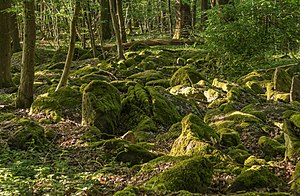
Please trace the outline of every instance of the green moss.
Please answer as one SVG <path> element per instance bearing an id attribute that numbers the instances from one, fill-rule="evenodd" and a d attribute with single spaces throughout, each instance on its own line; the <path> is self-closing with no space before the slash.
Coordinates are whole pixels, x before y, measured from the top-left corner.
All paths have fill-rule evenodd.
<path id="1" fill-rule="evenodd" d="M 132 86 L 138 85 L 137 84 L 137 82 L 130 80 L 114 80 L 116 81 L 112 81 L 111 84 L 115 87 L 121 92 L 122 92 L 126 93 L 127 92 L 129 87 Z"/>
<path id="2" fill-rule="evenodd" d="M 205 124 L 204 123 L 200 118 L 193 114 L 190 114 L 183 118 L 181 122 L 182 126 L 182 132 L 181 134 L 175 141 L 170 152 L 170 155 L 176 156 L 189 155 L 194 155 L 199 154 L 203 155 L 209 153 L 213 150 L 213 147 L 204 141 L 209 141 L 215 143 L 219 140 L 219 139 L 216 133 L 212 128 Z"/>
<path id="3" fill-rule="evenodd" d="M 275 93 L 274 96 L 274 100 L 277 101 L 282 101 L 287 103 L 290 102 L 290 93 Z"/>
<path id="4" fill-rule="evenodd" d="M 166 171 L 156 176 L 149 180 L 146 184 L 147 187 L 152 187 L 159 190 L 161 189 L 165 190 L 176 191 L 184 190 L 195 193 L 195 192 L 202 193 L 206 192 L 208 187 L 210 184 L 212 179 L 213 169 L 212 165 L 208 159 L 203 157 L 196 157 L 183 161 L 177 164 L 173 167 Z"/>
<path id="5" fill-rule="evenodd" d="M 233 129 L 223 128 L 218 131 L 218 132 L 220 136 L 220 144 L 227 147 L 236 146 L 240 144 L 241 142 L 240 137 L 238 133 L 239 132 L 234 131 Z"/>
<path id="6" fill-rule="evenodd" d="M 300 194 L 300 177 L 299 179 L 300 173 L 300 163 L 299 161 L 296 165 L 296 166 L 295 170 L 293 174 L 293 178 L 294 182 L 292 184 L 291 188 L 296 195 Z"/>
<path id="7" fill-rule="evenodd" d="M 233 121 L 241 123 L 242 122 L 260 123 L 262 123 L 262 120 L 251 114 L 244 113 L 239 111 L 236 111 L 231 113 L 227 115 L 226 115 L 224 119 L 227 120 L 233 120 Z"/>
<path id="8" fill-rule="evenodd" d="M 55 122 L 59 122 L 61 119 L 62 113 L 62 109 L 60 106 L 59 102 L 55 98 L 46 96 L 40 96 L 36 99 L 35 99 L 31 106 L 30 110 L 30 114 L 37 113 L 35 114 L 42 112 Z"/>
<path id="9" fill-rule="evenodd" d="M 48 68 L 49 70 L 62 69 L 64 68 L 65 62 L 56 62 L 58 63 L 50 64 L 50 66 Z"/>
<path id="10" fill-rule="evenodd" d="M 153 80 L 146 83 L 146 86 L 163 86 L 161 87 L 168 88 L 169 86 L 169 79 L 159 79 L 157 80 Z"/>
<path id="11" fill-rule="evenodd" d="M 115 87 L 110 84 L 106 82 L 100 81 L 93 81 L 87 85 L 84 89 L 82 99 L 82 124 L 84 125 L 95 126 L 101 130 L 101 132 L 110 133 L 114 133 L 117 124 L 121 109 L 121 104 L 119 92 Z"/>
<path id="12" fill-rule="evenodd" d="M 157 155 L 152 153 L 147 150 L 136 144 L 132 144 L 127 141 L 119 139 L 111 139 L 109 140 L 105 140 L 98 142 L 91 146 L 92 147 L 100 146 L 110 155 L 114 156 L 116 161 L 129 163 L 132 165 L 148 162 L 153 159 L 157 157 Z"/>
<path id="13" fill-rule="evenodd" d="M 251 90 L 257 94 L 263 94 L 265 91 L 261 85 L 256 81 L 248 81 L 246 84 L 247 87 L 251 89 Z"/>
<path id="14" fill-rule="evenodd" d="M 126 188 L 120 191 L 116 192 L 113 196 L 134 196 L 138 195 L 135 193 L 137 192 L 136 188 L 131 186 L 127 186 Z"/>
<path id="15" fill-rule="evenodd" d="M 242 84 L 246 84 L 249 81 L 262 81 L 266 79 L 266 75 L 265 77 L 264 73 L 256 71 L 254 71 L 246 75 L 241 77 L 238 81 L 238 83 Z"/>
<path id="16" fill-rule="evenodd" d="M 176 122 L 178 123 L 173 124 L 167 132 L 157 136 L 156 139 L 156 141 L 161 141 L 175 139 L 179 137 L 182 131 L 182 129 L 181 122 Z"/>
<path id="17" fill-rule="evenodd" d="M 283 128 L 285 144 L 286 151 L 285 152 L 285 158 L 289 158 L 291 159 L 294 157 L 299 157 L 300 155 L 300 130 L 294 126 L 293 125 L 289 120 L 285 120 L 284 123 Z"/>
<path id="18" fill-rule="evenodd" d="M 262 149 L 262 150 L 264 153 L 266 159 L 270 159 L 279 155 L 284 155 L 285 150 L 285 146 L 281 144 L 277 141 L 271 138 L 265 136 L 261 136 L 259 139 L 258 144 Z"/>
<path id="19" fill-rule="evenodd" d="M 256 110 L 255 108 L 255 104 L 250 104 L 241 109 L 241 113 L 242 112 L 254 115 L 255 116 L 265 122 L 267 119 L 267 113 L 263 111 Z"/>
<path id="20" fill-rule="evenodd" d="M 186 159 L 188 157 L 183 156 L 179 156 L 177 157 L 165 155 L 156 158 L 142 165 L 142 167 L 137 175 L 140 175 L 142 173 L 146 173 L 150 172 L 154 170 L 162 164 L 175 164 L 180 162 Z"/>
<path id="21" fill-rule="evenodd" d="M 146 87 L 146 88 L 149 93 L 151 97 L 152 110 L 153 114 L 154 120 L 164 125 L 169 126 L 179 121 L 181 117 L 179 113 L 176 109 L 176 106 L 161 94 L 154 88 L 152 87 Z"/>
<path id="22" fill-rule="evenodd" d="M 295 113 L 297 114 L 293 114 L 290 118 L 290 120 L 296 127 L 300 128 L 300 113 Z"/>
<path id="23" fill-rule="evenodd" d="M 145 84 L 147 82 L 154 80 L 162 79 L 164 78 L 163 74 L 159 71 L 153 70 L 147 70 L 143 72 L 139 72 L 128 77 L 128 79 L 136 80 Z"/>
<path id="24" fill-rule="evenodd" d="M 224 81 L 221 81 L 217 78 L 216 77 L 213 81 L 212 86 L 219 88 L 226 92 L 230 92 L 229 91 L 233 86 L 234 85 L 230 84 L 226 81 L 222 82 Z"/>
<path id="25" fill-rule="evenodd" d="M 82 135 L 81 139 L 88 142 L 96 142 L 100 140 L 101 138 L 102 133 L 101 132 L 97 127 L 91 127 Z"/>
<path id="26" fill-rule="evenodd" d="M 278 91 L 283 92 L 289 93 L 290 91 L 292 80 L 291 76 L 283 69 L 281 68 L 276 68 L 273 79 L 274 87 L 274 89 Z"/>
<path id="27" fill-rule="evenodd" d="M 252 155 L 253 156 L 248 157 L 244 162 L 244 166 L 250 168 L 248 167 L 252 167 L 254 165 L 261 165 L 259 166 L 267 165 L 267 161 L 263 159 L 260 159 Z"/>
<path id="28" fill-rule="evenodd" d="M 15 117 L 15 115 L 11 113 L 4 113 L 0 112 L 0 122 L 7 121 L 9 121 Z"/>
<path id="29" fill-rule="evenodd" d="M 190 66 L 186 66 L 177 70 L 173 75 L 170 81 L 170 86 L 172 87 L 174 86 L 183 84 L 190 85 L 190 86 L 197 83 L 198 81 L 202 80 L 206 80 L 199 72 L 195 70 L 196 69 Z"/>
<path id="30" fill-rule="evenodd" d="M 235 179 L 234 180 L 231 185 L 230 190 L 234 192 L 239 191 L 249 191 L 254 190 L 258 188 L 264 188 L 275 189 L 283 186 L 283 181 L 276 176 L 270 172 L 266 168 L 262 166 L 255 165 L 250 168 L 245 170 Z"/>
<path id="31" fill-rule="evenodd" d="M 146 44 L 138 42 L 134 43 L 134 44 L 130 46 L 128 50 L 131 51 L 136 51 L 148 49 L 151 48 Z"/>
<path id="32" fill-rule="evenodd" d="M 243 149 L 234 148 L 236 149 L 231 149 L 228 153 L 228 155 L 232 158 L 238 163 L 243 164 L 244 162 L 250 155 L 246 150 L 241 150 Z"/>
<path id="33" fill-rule="evenodd" d="M 86 65 L 88 66 L 85 66 L 75 71 L 72 75 L 78 76 L 77 77 L 86 75 L 97 72 L 98 70 L 99 72 L 99 68 L 95 66 L 90 65 Z"/>
<path id="34" fill-rule="evenodd" d="M 26 150 L 30 147 L 38 146 L 42 146 L 46 141 L 46 139 L 44 135 L 44 128 L 39 125 L 36 123 L 27 119 L 19 119 L 18 124 L 22 127 L 15 131 L 14 134 L 8 139 L 8 143 L 11 148 L 16 149 Z"/>

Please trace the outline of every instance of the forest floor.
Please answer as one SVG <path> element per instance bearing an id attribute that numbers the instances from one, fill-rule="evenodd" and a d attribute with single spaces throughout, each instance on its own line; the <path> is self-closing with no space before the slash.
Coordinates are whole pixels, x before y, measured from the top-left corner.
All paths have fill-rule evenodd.
<path id="1" fill-rule="evenodd" d="M 294 174 L 296 165 L 299 160 L 299 126 L 300 104 L 296 101 L 290 101 L 291 93 L 275 85 L 281 82 L 277 77 L 280 69 L 288 84 L 292 85 L 290 81 L 300 71 L 297 61 L 287 56 L 273 56 L 260 61 L 251 60 L 235 63 L 225 63 L 200 46 L 179 45 L 151 46 L 135 43 L 125 53 L 126 60 L 116 61 L 113 57 L 112 49 L 106 52 L 107 60 L 92 57 L 90 51 L 80 49 L 76 50 L 68 85 L 58 93 L 54 92 L 62 71 L 67 49 L 61 49 L 57 51 L 40 48 L 36 52 L 35 101 L 31 109 L 15 109 L 16 88 L 1 89 L 0 94 L 0 195 L 197 195 L 289 195 L 296 194 L 295 184 L 300 184 L 299 175 Z M 100 114 L 113 124 L 112 128 L 107 125 L 92 126 L 82 125 L 83 112 L 83 97 L 88 95 L 88 86 L 95 80 L 99 80 L 118 90 L 119 108 L 115 107 L 99 98 L 102 105 L 118 112 L 117 118 L 106 110 Z M 14 53 L 12 63 L 14 81 L 17 86 L 20 76 L 21 53 Z M 112 93 L 104 90 L 102 95 Z"/>

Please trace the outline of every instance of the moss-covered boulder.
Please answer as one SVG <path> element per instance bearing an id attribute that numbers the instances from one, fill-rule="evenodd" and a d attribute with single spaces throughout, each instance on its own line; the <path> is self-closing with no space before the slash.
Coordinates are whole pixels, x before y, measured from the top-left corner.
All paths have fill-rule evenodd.
<path id="1" fill-rule="evenodd" d="M 227 147 L 236 146 L 240 144 L 241 144 L 241 142 L 240 138 L 239 133 L 232 129 L 224 128 L 223 128 L 218 131 L 218 132 L 220 136 L 220 144 L 223 146 Z"/>
<path id="2" fill-rule="evenodd" d="M 267 165 L 267 161 L 263 159 L 260 159 L 252 155 L 253 156 L 248 157 L 244 162 L 244 166 L 249 168 L 255 165 L 257 165 L 262 166 Z"/>
<path id="3" fill-rule="evenodd" d="M 147 71 L 137 73 L 132 75 L 128 77 L 128 79 L 135 80 L 136 80 L 144 84 L 148 82 L 153 80 L 164 79 L 164 78 L 163 74 L 159 71 L 153 70 L 145 70 Z"/>
<path id="4" fill-rule="evenodd" d="M 154 120 L 164 125 L 169 126 L 177 122 L 181 119 L 181 116 L 177 110 L 175 105 L 160 93 L 154 88 L 152 87 L 146 87 L 147 90 L 151 98 L 152 109 Z"/>
<path id="5" fill-rule="evenodd" d="M 300 82 L 300 78 L 298 76 L 294 76 L 292 80 L 292 82 L 290 92 L 290 101 L 300 101 L 300 88 L 299 90 Z"/>
<path id="6" fill-rule="evenodd" d="M 251 89 L 251 90 L 257 94 L 261 94 L 265 93 L 265 91 L 261 84 L 259 82 L 255 81 L 248 81 L 246 84 L 247 87 Z"/>
<path id="7" fill-rule="evenodd" d="M 190 86 L 197 83 L 198 81 L 202 80 L 206 80 L 194 67 L 188 66 L 184 66 L 176 71 L 173 75 L 170 81 L 170 87 L 183 84 L 190 85 Z"/>
<path id="8" fill-rule="evenodd" d="M 61 88 L 56 91 L 52 91 L 50 87 L 49 89 L 49 93 L 40 95 L 39 97 L 35 99 L 31 106 L 30 110 L 30 114 L 34 114 L 43 113 L 50 119 L 55 122 L 60 122 L 61 118 L 66 116 L 74 118 L 80 116 L 81 110 L 81 92 L 77 89 L 79 88 L 66 86 Z"/>
<path id="9" fill-rule="evenodd" d="M 8 140 L 8 145 L 13 149 L 18 149 L 25 150 L 29 148 L 29 147 L 42 146 L 47 140 L 44 134 L 44 128 L 39 125 L 36 123 L 27 119 L 20 119 L 18 122 L 18 126 L 19 124 L 21 128 L 20 128 L 16 131 L 14 133 Z"/>
<path id="10" fill-rule="evenodd" d="M 232 84 L 226 81 L 221 81 L 217 78 L 216 77 L 213 81 L 212 86 L 216 87 L 220 89 L 221 89 L 226 92 L 230 92 L 228 91 L 235 85 L 233 84 Z"/>
<path id="11" fill-rule="evenodd" d="M 105 140 L 92 144 L 92 146 L 90 147 L 101 146 L 106 151 L 108 156 L 113 156 L 113 157 L 116 161 L 129 163 L 132 165 L 148 162 L 153 159 L 158 157 L 159 156 L 155 154 L 150 152 L 139 145 L 137 144 L 133 144 L 125 140 L 119 139 L 108 139 L 110 140 Z"/>
<path id="12" fill-rule="evenodd" d="M 262 166 L 255 165 L 250 168 L 246 169 L 239 175 L 235 178 L 231 185 L 229 189 L 233 192 L 240 191 L 251 191 L 255 190 L 259 188 L 266 188 L 275 190 L 278 188 L 283 186 L 283 181 L 275 175 L 269 171 L 266 167 Z"/>
<path id="13" fill-rule="evenodd" d="M 232 149 L 228 152 L 228 155 L 238 163 L 243 164 L 246 159 L 250 156 L 249 152 L 244 149 L 234 148 Z"/>
<path id="14" fill-rule="evenodd" d="M 182 132 L 181 134 L 175 141 L 170 152 L 170 155 L 174 156 L 191 155 L 198 155 L 196 154 L 204 155 L 211 152 L 214 148 L 208 143 L 204 141 L 207 141 L 215 143 L 218 142 L 219 139 L 216 133 L 212 128 L 207 125 L 197 116 L 193 114 L 190 114 L 183 118 L 181 122 L 182 126 Z"/>
<path id="15" fill-rule="evenodd" d="M 84 125 L 95 126 L 103 132 L 108 133 L 114 133 L 120 113 L 121 109 L 121 104 L 119 92 L 115 87 L 108 83 L 103 81 L 93 81 L 87 85 L 84 89 L 82 99 L 82 124 Z"/>
<path id="16" fill-rule="evenodd" d="M 292 78 L 291 77 L 284 69 L 280 68 L 276 68 L 273 79 L 274 87 L 275 90 L 277 91 L 289 93 L 290 91 L 291 86 L 292 82 Z"/>
<path id="17" fill-rule="evenodd" d="M 156 176 L 151 179 L 146 183 L 146 187 L 154 188 L 160 190 L 165 190 L 176 191 L 185 190 L 194 193 L 205 193 L 211 183 L 213 171 L 213 168 L 211 163 L 206 157 L 197 156 L 196 157 L 182 161 L 171 168 Z"/>
<path id="18" fill-rule="evenodd" d="M 31 106 L 30 110 L 30 114 L 36 114 L 42 112 L 48 118 L 54 121 L 54 122 L 58 122 L 61 120 L 62 116 L 62 108 L 61 108 L 59 103 L 55 98 L 46 96 L 40 96 L 36 99 L 35 99 Z"/>
<path id="19" fill-rule="evenodd" d="M 271 138 L 265 136 L 261 136 L 259 139 L 258 144 L 261 148 L 264 154 L 265 158 L 266 159 L 270 159 L 275 157 L 279 155 L 283 156 L 285 151 L 285 146 L 277 141 Z"/>
<path id="20" fill-rule="evenodd" d="M 228 114 L 223 118 L 226 120 L 232 120 L 236 122 L 241 122 L 239 123 L 243 122 L 258 123 L 262 123 L 262 120 L 251 114 L 244 113 L 239 111 L 235 111 L 233 112 Z"/>

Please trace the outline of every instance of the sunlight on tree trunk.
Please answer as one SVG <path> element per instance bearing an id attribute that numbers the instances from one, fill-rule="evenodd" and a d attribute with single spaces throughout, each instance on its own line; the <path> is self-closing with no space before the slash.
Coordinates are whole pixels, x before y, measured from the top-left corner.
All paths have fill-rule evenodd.
<path id="1" fill-rule="evenodd" d="M 76 0 L 75 5 L 74 14 L 71 22 L 70 31 L 70 39 L 68 52 L 64 67 L 64 69 L 59 83 L 56 89 L 56 91 L 60 88 L 66 85 L 68 78 L 74 54 L 76 38 L 76 25 L 81 7 L 80 6 L 80 1 L 78 0 Z"/>
<path id="2" fill-rule="evenodd" d="M 24 3 L 24 34 L 23 47 L 22 60 L 21 75 L 20 84 L 17 95 L 16 106 L 19 108 L 29 108 L 33 101 L 33 87 L 34 77 L 35 55 L 36 32 L 35 13 L 35 0 L 25 0 Z"/>
<path id="3" fill-rule="evenodd" d="M 117 15 L 117 4 L 116 0 L 109 0 L 110 9 L 111 17 L 115 34 L 117 47 L 118 57 L 118 59 L 124 59 L 124 53 L 122 43 L 122 38 L 119 24 Z"/>

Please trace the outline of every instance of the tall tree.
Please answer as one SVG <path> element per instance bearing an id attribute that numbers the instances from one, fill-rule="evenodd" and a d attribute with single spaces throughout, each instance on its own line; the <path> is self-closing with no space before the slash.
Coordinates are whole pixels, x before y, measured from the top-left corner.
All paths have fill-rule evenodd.
<path id="1" fill-rule="evenodd" d="M 22 60 L 21 75 L 20 84 L 17 95 L 16 106 L 19 108 L 29 108 L 33 101 L 33 88 L 34 76 L 35 54 L 36 31 L 35 14 L 35 0 L 23 0 L 24 10 L 24 32 L 23 47 Z"/>
<path id="2" fill-rule="evenodd" d="M 12 52 L 17 52 L 22 51 L 22 48 L 20 43 L 19 30 L 18 26 L 17 17 L 16 13 L 11 13 L 11 18 L 10 16 L 11 20 L 10 22 L 11 28 L 12 45 Z"/>
<path id="3" fill-rule="evenodd" d="M 182 2 L 182 0 L 176 0 L 176 20 L 175 31 L 173 37 L 175 39 L 180 39 L 183 33 L 188 34 L 187 30 L 191 27 L 192 23 L 192 16 L 191 11 L 190 4 L 186 2 Z"/>
<path id="4" fill-rule="evenodd" d="M 101 39 L 106 40 L 110 39 L 112 36 L 112 28 L 110 12 L 109 4 L 109 0 L 100 0 L 101 8 L 101 15 L 100 13 L 101 23 L 100 27 L 101 29 L 100 33 L 101 35 Z"/>
<path id="5" fill-rule="evenodd" d="M 117 8 L 117 13 L 120 29 L 122 37 L 120 38 L 122 38 L 122 42 L 125 43 L 127 42 L 127 38 L 125 28 L 123 13 L 122 6 L 123 8 L 122 4 L 122 0 L 118 0 L 116 1 L 117 5 L 116 10 Z"/>
<path id="6" fill-rule="evenodd" d="M 122 42 L 122 37 L 120 29 L 119 21 L 117 13 L 117 5 L 119 0 L 109 0 L 110 10 L 111 17 L 114 30 L 116 39 L 117 50 L 118 54 L 118 59 L 124 59 L 124 52 Z"/>
<path id="7" fill-rule="evenodd" d="M 7 9 L 9 9 L 11 5 L 10 1 L 4 0 L 0 0 L 0 52 L 0 88 L 7 87 L 9 87 L 13 85 L 11 75 L 11 50 L 10 25 L 10 15 L 7 11 Z"/>
<path id="8" fill-rule="evenodd" d="M 65 63 L 63 72 L 58 85 L 56 89 L 56 91 L 60 88 L 66 85 L 68 78 L 74 54 L 76 38 L 76 25 L 79 15 L 81 7 L 80 4 L 80 0 L 75 0 L 75 7 L 73 16 L 70 27 L 70 40 L 69 45 L 68 52 Z"/>

